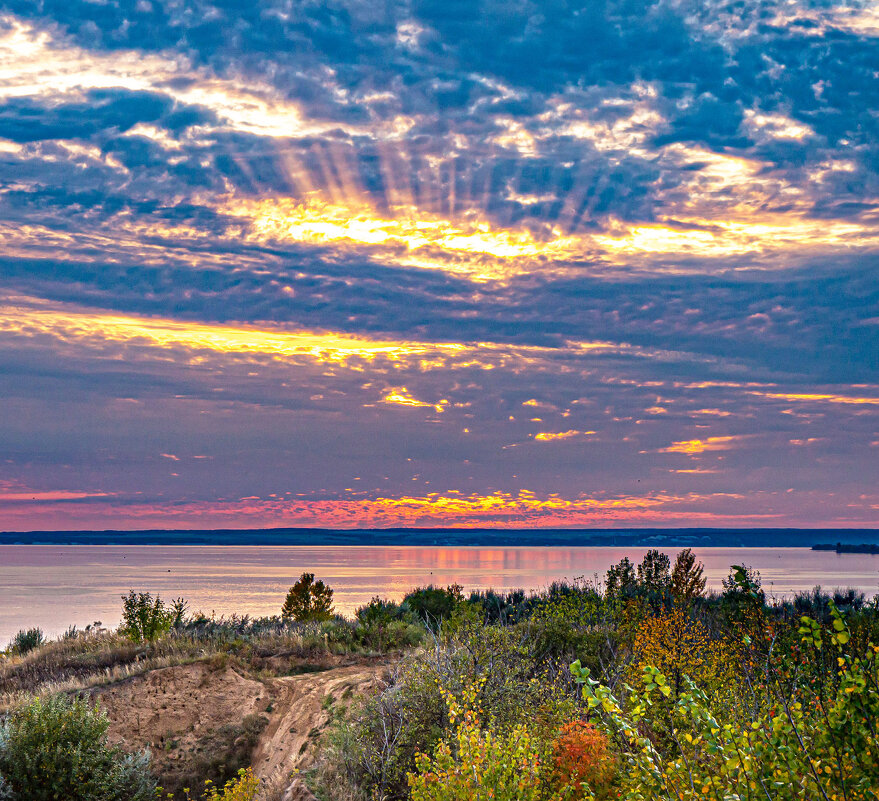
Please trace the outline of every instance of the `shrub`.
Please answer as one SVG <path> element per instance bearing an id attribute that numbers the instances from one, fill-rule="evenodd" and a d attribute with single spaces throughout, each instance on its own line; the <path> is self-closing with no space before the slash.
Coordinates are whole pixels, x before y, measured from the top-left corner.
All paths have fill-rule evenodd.
<path id="1" fill-rule="evenodd" d="M 420 754 L 416 759 L 416 770 L 408 776 L 412 801 L 479 801 L 486 798 L 496 801 L 547 801 L 563 797 L 551 791 L 547 773 L 547 749 L 544 743 L 532 734 L 527 725 L 521 724 L 502 734 L 482 728 L 473 706 L 480 689 L 478 685 L 465 689 L 462 705 L 449 693 L 444 693 L 450 718 L 456 722 L 454 735 L 437 746 L 433 755 Z"/>
<path id="2" fill-rule="evenodd" d="M 480 691 L 472 706 L 479 719 L 492 721 L 493 730 L 506 733 L 527 720 L 531 737 L 537 729 L 548 731 L 572 717 L 574 701 L 564 693 L 569 674 L 558 674 L 538 659 L 523 629 L 468 623 L 449 636 L 433 639 L 433 647 L 411 655 L 397 667 L 377 693 L 352 706 L 347 719 L 336 722 L 325 737 L 322 760 L 313 781 L 316 794 L 322 801 L 344 797 L 378 798 L 394 801 L 408 798 L 407 774 L 416 770 L 415 756 L 420 752 L 432 752 L 438 742 L 451 733 L 447 705 L 440 688 L 459 694 L 470 684 L 479 683 Z M 348 788 L 349 796 L 340 796 L 340 784 Z"/>
<path id="3" fill-rule="evenodd" d="M 617 768 L 616 760 L 610 752 L 607 737 L 591 724 L 581 720 L 574 720 L 561 727 L 552 746 L 552 783 L 559 791 L 569 787 L 579 789 L 585 783 L 599 801 L 614 797 L 613 785 Z"/>
<path id="4" fill-rule="evenodd" d="M 630 681 L 639 682 L 646 666 L 656 667 L 668 677 L 674 692 L 679 693 L 685 674 L 704 688 L 714 689 L 724 682 L 731 682 L 735 679 L 734 662 L 735 650 L 732 643 L 722 638 L 712 638 L 708 629 L 701 621 L 694 619 L 686 609 L 680 606 L 676 606 L 669 612 L 646 618 L 639 624 L 633 646 L 635 658 L 629 667 Z"/>
<path id="5" fill-rule="evenodd" d="M 203 797 L 204 801 L 251 801 L 255 799 L 259 784 L 259 780 L 254 777 L 251 768 L 239 770 L 237 777 L 229 781 L 221 788 L 214 787 L 211 782 L 207 783 L 207 788 Z"/>
<path id="6" fill-rule="evenodd" d="M 333 590 L 321 580 L 315 581 L 314 573 L 303 573 L 300 578 L 289 590 L 281 611 L 282 618 L 291 618 L 297 621 L 319 621 L 331 619 L 333 610 L 332 602 Z"/>
<path id="7" fill-rule="evenodd" d="M 430 585 L 426 587 L 416 589 L 405 596 L 401 605 L 404 611 L 411 611 L 426 624 L 435 626 L 450 617 L 458 604 L 463 600 L 462 589 L 459 585 L 451 585 L 445 589 Z"/>
<path id="8" fill-rule="evenodd" d="M 135 642 L 153 642 L 173 628 L 182 624 L 186 608 L 185 601 L 181 598 L 176 599 L 168 606 L 157 594 L 154 599 L 150 593 L 135 593 L 132 589 L 127 596 L 122 596 L 123 604 L 123 621 L 119 632 Z"/>
<path id="9" fill-rule="evenodd" d="M 102 713 L 89 707 L 85 700 L 56 696 L 45 700 L 37 699 L 13 709 L 0 729 L 0 771 L 15 801 L 145 801 L 155 797 L 155 785 L 148 771 L 148 754 L 129 755 L 107 743 L 108 721 Z"/>
<path id="10" fill-rule="evenodd" d="M 32 628 L 27 630 L 20 630 L 13 639 L 10 647 L 13 652 L 22 655 L 34 650 L 46 642 L 42 630 L 38 628 Z"/>
<path id="11" fill-rule="evenodd" d="M 628 768 L 620 797 L 626 801 L 682 801 L 772 798 L 784 801 L 805 799 L 875 801 L 879 777 L 879 740 L 874 723 L 879 717 L 879 645 L 853 649 L 849 626 L 833 605 L 828 628 L 805 616 L 798 630 L 804 649 L 794 648 L 792 660 L 772 652 L 754 673 L 756 693 L 737 698 L 735 691 L 707 693 L 684 676 L 680 693 L 673 697 L 667 677 L 653 666 L 645 667 L 640 691 L 632 691 L 625 706 L 575 663 L 571 670 L 584 684 L 584 697 L 625 753 Z M 654 735 L 660 727 L 671 733 L 673 744 L 666 748 Z M 832 661 L 822 658 L 829 651 Z M 824 673 L 828 661 L 832 670 Z"/>

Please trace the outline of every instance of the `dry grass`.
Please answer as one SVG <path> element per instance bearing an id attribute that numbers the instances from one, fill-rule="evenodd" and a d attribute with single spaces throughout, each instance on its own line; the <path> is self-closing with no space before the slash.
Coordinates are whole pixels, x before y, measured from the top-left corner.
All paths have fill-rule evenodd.
<path id="1" fill-rule="evenodd" d="M 105 630 L 84 631 L 46 643 L 22 656 L 11 653 L 0 654 L 0 712 L 27 696 L 76 691 L 119 681 L 159 668 L 218 658 L 231 660 L 249 673 L 266 678 L 321 670 L 337 666 L 363 653 L 350 623 L 340 620 L 317 623 L 295 623 L 277 618 L 254 619 L 233 617 L 214 619 L 200 618 L 188 621 L 179 629 L 169 633 L 152 643 L 136 643 L 118 633 Z"/>

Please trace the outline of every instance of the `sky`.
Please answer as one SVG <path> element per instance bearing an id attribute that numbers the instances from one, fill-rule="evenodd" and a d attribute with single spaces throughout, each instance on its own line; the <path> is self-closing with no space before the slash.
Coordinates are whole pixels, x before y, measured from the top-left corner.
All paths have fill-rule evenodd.
<path id="1" fill-rule="evenodd" d="M 0 529 L 466 526 L 638 527 L 657 526 L 879 526 L 879 3 L 784 1 L 337 0 L 0 0 Z"/>

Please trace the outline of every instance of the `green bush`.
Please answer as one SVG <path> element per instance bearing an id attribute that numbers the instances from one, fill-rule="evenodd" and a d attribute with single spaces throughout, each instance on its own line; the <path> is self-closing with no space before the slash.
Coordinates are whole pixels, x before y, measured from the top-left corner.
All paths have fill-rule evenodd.
<path id="1" fill-rule="evenodd" d="M 13 639 L 10 648 L 16 654 L 23 655 L 37 648 L 46 642 L 42 630 L 38 628 L 32 628 L 27 630 L 20 630 Z"/>
<path id="2" fill-rule="evenodd" d="M 119 632 L 135 642 L 153 642 L 173 628 L 180 626 L 183 620 L 186 609 L 185 601 L 181 598 L 176 599 L 168 606 L 157 594 L 154 599 L 150 593 L 135 593 L 132 589 L 127 596 L 122 596 L 123 604 L 123 621 Z"/>
<path id="3" fill-rule="evenodd" d="M 416 589 L 405 596 L 400 606 L 406 612 L 410 611 L 423 621 L 426 625 L 436 626 L 450 617 L 458 604 L 463 600 L 462 589 L 459 585 L 452 585 L 445 589 L 431 585 Z"/>
<path id="4" fill-rule="evenodd" d="M 333 610 L 332 599 L 334 591 L 321 580 L 315 581 L 314 573 L 303 573 L 300 578 L 289 590 L 281 611 L 282 618 L 291 618 L 298 622 L 328 620 L 332 618 Z"/>
<path id="5" fill-rule="evenodd" d="M 107 744 L 108 721 L 102 713 L 92 709 L 84 699 L 72 699 L 59 695 L 45 700 L 35 699 L 12 710 L 0 728 L 0 776 L 4 777 L 9 799 L 17 801 L 143 801 L 155 798 L 155 784 L 148 770 L 148 754 L 131 755 Z"/>

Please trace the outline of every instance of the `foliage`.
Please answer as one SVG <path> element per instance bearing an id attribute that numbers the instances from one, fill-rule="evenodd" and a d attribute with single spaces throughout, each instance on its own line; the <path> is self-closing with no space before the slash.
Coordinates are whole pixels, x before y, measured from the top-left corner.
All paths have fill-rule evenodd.
<path id="1" fill-rule="evenodd" d="M 762 589 L 760 572 L 749 566 L 739 565 L 733 565 L 727 578 L 722 579 L 723 599 L 726 603 L 735 606 L 755 606 L 762 607 L 765 603 L 765 594 Z"/>
<path id="2" fill-rule="evenodd" d="M 252 769 L 248 768 L 239 770 L 236 778 L 230 780 L 221 788 L 216 787 L 208 780 L 206 790 L 203 796 L 204 801 L 254 801 L 260 781 L 254 777 Z"/>
<path id="3" fill-rule="evenodd" d="M 670 563 L 668 555 L 655 549 L 647 550 L 643 560 L 637 569 L 638 584 L 649 594 L 662 595 L 669 591 L 671 586 Z"/>
<path id="4" fill-rule="evenodd" d="M 704 567 L 701 562 L 697 563 L 695 555 L 690 548 L 686 548 L 677 555 L 671 574 L 671 593 L 677 602 L 688 602 L 700 596 L 704 593 L 706 585 L 706 579 L 704 575 Z"/>
<path id="5" fill-rule="evenodd" d="M 560 729 L 552 745 L 552 766 L 551 783 L 558 790 L 568 787 L 580 789 L 585 783 L 598 801 L 602 801 L 615 797 L 615 782 L 617 770 L 617 760 L 610 751 L 607 737 L 590 723 L 577 719 L 564 724 Z"/>
<path id="6" fill-rule="evenodd" d="M 27 630 L 20 630 L 14 637 L 10 645 L 10 650 L 15 654 L 23 655 L 41 646 L 45 641 L 43 633 L 40 628 L 32 628 Z"/>
<path id="7" fill-rule="evenodd" d="M 615 597 L 624 594 L 629 594 L 637 585 L 637 581 L 635 573 L 635 567 L 628 557 L 624 557 L 619 563 L 609 568 L 606 574 L 605 585 L 606 594 L 610 597 Z"/>
<path id="8" fill-rule="evenodd" d="M 121 633 L 134 642 L 153 642 L 168 632 L 171 628 L 181 626 L 186 610 L 186 602 L 181 598 L 177 598 L 168 606 L 157 594 L 154 599 L 150 593 L 135 593 L 132 589 L 127 596 L 122 596 L 123 604 Z"/>
<path id="9" fill-rule="evenodd" d="M 444 691 L 461 695 L 468 686 L 479 684 L 479 693 L 472 705 L 474 713 L 487 720 L 499 731 L 507 732 L 525 720 L 549 729 L 572 717 L 574 701 L 565 694 L 567 670 L 563 675 L 537 657 L 525 630 L 512 627 L 486 626 L 481 622 L 468 621 L 452 633 L 434 640 L 432 647 L 410 655 L 386 677 L 376 693 L 352 707 L 347 717 L 334 723 L 323 742 L 324 758 L 313 779 L 313 788 L 319 799 L 337 799 L 342 784 L 349 788 L 350 797 L 380 798 L 389 801 L 408 798 L 407 774 L 415 770 L 416 754 L 433 750 L 441 739 L 451 736 L 452 730 Z"/>
<path id="10" fill-rule="evenodd" d="M 155 785 L 148 771 L 148 755 L 129 755 L 107 743 L 108 722 L 104 714 L 90 708 L 84 699 L 68 699 L 60 695 L 43 700 L 36 698 L 12 710 L 0 729 L 0 771 L 15 801 L 143 801 L 154 797 Z"/>
<path id="11" fill-rule="evenodd" d="M 289 590 L 281 611 L 282 618 L 291 618 L 298 622 L 328 620 L 332 618 L 333 609 L 332 602 L 333 590 L 321 580 L 315 581 L 315 574 L 304 572 L 300 578 Z"/>
<path id="12" fill-rule="evenodd" d="M 762 682 L 750 684 L 750 710 L 743 716 L 729 693 L 709 695 L 688 678 L 670 705 L 661 701 L 673 697 L 667 676 L 652 666 L 645 668 L 641 691 L 632 691 L 625 706 L 575 662 L 571 669 L 584 684 L 583 695 L 625 752 L 628 768 L 622 798 L 628 801 L 678 801 L 764 798 L 780 800 L 864 801 L 874 799 L 879 780 L 879 741 L 874 724 L 879 717 L 879 647 L 870 643 L 863 651 L 852 651 L 849 626 L 833 605 L 830 626 L 825 627 L 804 615 L 797 630 L 807 653 L 794 652 L 794 659 L 771 652 L 755 674 Z M 662 724 L 674 734 L 674 748 L 662 749 L 649 734 Z M 821 658 L 828 649 L 835 657 L 832 671 L 825 675 L 809 668 L 827 663 Z"/>
<path id="13" fill-rule="evenodd" d="M 355 613 L 355 618 L 358 624 L 357 635 L 359 642 L 368 649 L 381 652 L 400 649 L 417 645 L 422 641 L 425 633 L 424 628 L 418 624 L 417 618 L 403 610 L 399 604 L 375 596 L 369 603 L 357 609 Z"/>
<path id="14" fill-rule="evenodd" d="M 548 755 L 546 745 L 534 736 L 526 724 L 518 724 L 502 735 L 482 727 L 474 707 L 480 689 L 478 684 L 466 689 L 460 704 L 450 692 L 443 693 L 454 728 L 454 736 L 439 743 L 433 755 L 419 754 L 416 760 L 416 770 L 408 776 L 412 801 L 479 801 L 488 798 L 498 801 L 554 801 L 565 796 L 550 791 L 547 773 Z M 568 797 L 574 788 L 566 787 Z"/>
<path id="15" fill-rule="evenodd" d="M 706 626 L 690 614 L 683 606 L 677 605 L 670 611 L 647 618 L 641 622 L 634 640 L 633 651 L 636 657 L 629 669 L 630 680 L 638 680 L 646 667 L 651 666 L 657 668 L 670 679 L 672 689 L 675 694 L 681 691 L 684 675 L 688 676 L 701 686 L 714 688 L 725 682 L 734 681 L 732 644 L 722 638 L 712 638 Z"/>
<path id="16" fill-rule="evenodd" d="M 445 589 L 430 585 L 426 587 L 416 589 L 405 596 L 401 604 L 402 610 L 411 612 L 426 624 L 434 627 L 451 616 L 457 606 L 463 599 L 462 588 L 458 585 L 451 585 Z"/>

